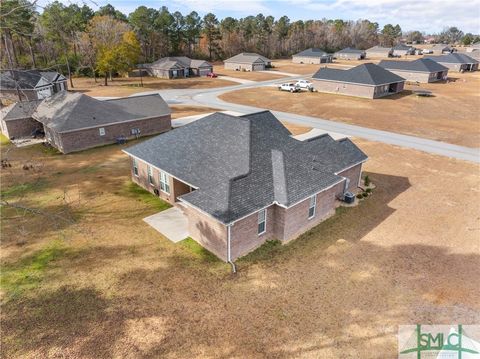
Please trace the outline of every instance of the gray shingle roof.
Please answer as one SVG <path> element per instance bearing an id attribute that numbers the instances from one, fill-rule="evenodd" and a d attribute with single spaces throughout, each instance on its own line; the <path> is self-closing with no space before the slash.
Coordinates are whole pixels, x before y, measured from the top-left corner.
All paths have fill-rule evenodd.
<path id="1" fill-rule="evenodd" d="M 42 100 L 36 100 L 33 101 L 16 102 L 4 108 L 0 112 L 0 118 L 6 121 L 20 119 L 28 118 L 32 117 L 33 112 L 35 111 L 41 101 Z"/>
<path id="2" fill-rule="evenodd" d="M 263 56 L 256 53 L 240 53 L 228 59 L 224 60 L 224 62 L 245 63 L 250 63 L 261 62 L 268 63 L 272 61 Z"/>
<path id="3" fill-rule="evenodd" d="M 477 60 L 465 54 L 461 53 L 449 53 L 451 54 L 447 54 L 436 56 L 429 56 L 425 58 L 427 58 L 440 63 L 449 63 L 470 64 L 474 64 L 479 63 Z"/>
<path id="4" fill-rule="evenodd" d="M 337 53 L 345 53 L 362 54 L 366 52 L 363 50 L 356 49 L 354 48 L 348 47 L 346 48 L 345 48 L 336 52 Z"/>
<path id="5" fill-rule="evenodd" d="M 128 121 L 136 119 L 160 116 L 170 114 L 170 110 L 164 100 L 157 94 L 102 101 L 80 93 L 74 93 L 62 91 L 44 100 L 38 105 L 37 109 L 33 114 L 34 118 L 48 127 L 53 129 L 57 132 L 63 132 L 115 123 Z"/>
<path id="6" fill-rule="evenodd" d="M 367 64 L 362 64 L 347 70 L 328 68 L 322 68 L 315 73 L 311 78 L 316 79 L 340 82 L 355 83 L 374 86 L 379 85 L 404 81 L 405 79 L 379 66 L 372 63 L 365 63 Z"/>
<path id="7" fill-rule="evenodd" d="M 367 159 L 366 155 L 349 140 L 336 141 L 327 135 L 308 141 L 299 141 L 291 137 L 289 132 L 269 111 L 238 117 L 216 113 L 182 127 L 173 130 L 126 149 L 125 152 L 150 164 L 199 189 L 179 197 L 184 201 L 210 214 L 222 222 L 227 224 L 254 212 L 275 202 L 285 206 L 290 206 L 334 184 L 343 181 L 335 173 Z"/>
<path id="8" fill-rule="evenodd" d="M 35 70 L 6 70 L 1 72 L 0 77 L 0 87 L 3 89 L 17 89 L 30 90 L 35 88 L 39 83 L 42 79 L 47 84 L 51 83 L 48 79 L 44 78 L 40 72 Z"/>
<path id="9" fill-rule="evenodd" d="M 443 71 L 448 70 L 448 68 L 428 58 L 423 58 L 412 61 L 406 61 L 384 60 L 380 61 L 378 65 L 388 70 L 390 69 L 394 70 L 407 71 L 422 72 L 426 72 L 430 73 Z"/>
<path id="10" fill-rule="evenodd" d="M 207 67 L 211 67 L 212 65 L 206 61 L 202 60 L 191 59 L 182 55 L 181 57 L 168 57 L 162 58 L 150 64 L 146 64 L 141 67 L 150 67 L 154 68 L 167 70 L 171 69 L 194 68 Z"/>
<path id="11" fill-rule="evenodd" d="M 329 56 L 329 54 L 322 50 L 318 48 L 311 48 L 304 50 L 292 56 L 311 57 L 322 57 Z"/>
<path id="12" fill-rule="evenodd" d="M 416 48 L 413 48 L 415 47 L 410 46 L 400 43 L 393 47 L 394 50 L 401 50 L 410 51 Z"/>
<path id="13" fill-rule="evenodd" d="M 392 48 L 388 47 L 374 46 L 366 50 L 366 52 L 383 52 L 387 53 L 392 51 Z"/>

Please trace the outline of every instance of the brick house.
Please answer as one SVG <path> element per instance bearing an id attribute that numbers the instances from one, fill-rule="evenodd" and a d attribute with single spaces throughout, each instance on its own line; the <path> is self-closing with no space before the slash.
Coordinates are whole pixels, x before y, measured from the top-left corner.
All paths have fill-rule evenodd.
<path id="1" fill-rule="evenodd" d="M 254 53 L 240 53 L 224 61 L 224 68 L 227 69 L 239 71 L 262 71 L 271 66 L 271 60 L 261 55 Z"/>
<path id="2" fill-rule="evenodd" d="M 32 116 L 41 101 L 40 99 L 35 101 L 30 101 L 16 102 L 0 110 L 0 127 L 1 131 L 7 138 L 12 139 L 24 137 L 30 137 L 39 131 L 43 131 L 43 126 L 38 121 L 34 120 Z"/>
<path id="3" fill-rule="evenodd" d="M 468 71 L 477 71 L 479 66 L 479 61 L 478 61 L 470 56 L 462 53 L 450 53 L 442 55 L 436 56 L 431 56 L 425 57 L 432 60 L 444 66 L 453 71 L 461 72 Z"/>
<path id="4" fill-rule="evenodd" d="M 64 76 L 57 72 L 53 71 L 23 70 L 5 70 L 0 73 L 0 93 L 4 98 L 8 98 L 14 101 L 26 101 L 41 100 L 61 91 L 65 91 L 68 89 L 67 80 Z"/>
<path id="5" fill-rule="evenodd" d="M 360 181 L 362 164 L 368 157 L 348 139 L 334 140 L 327 134 L 303 142 L 293 138 L 289 132 L 272 113 L 266 111 L 238 117 L 216 113 L 133 146 L 123 151 L 130 157 L 132 181 L 172 204 L 178 204 L 188 219 L 190 236 L 203 246 L 225 261 L 231 261 L 248 253 L 268 240 L 275 238 L 284 242 L 295 238 L 333 214 L 338 199 L 347 191 L 355 191 Z"/>
<path id="6" fill-rule="evenodd" d="M 33 132 L 40 132 L 44 133 L 46 141 L 63 153 L 67 153 L 84 150 L 90 148 L 115 143 L 121 139 L 136 138 L 160 133 L 171 130 L 171 112 L 165 101 L 157 94 L 130 97 L 101 101 L 80 93 L 71 93 L 64 91 L 52 96 L 42 101 L 16 103 L 3 111 L 0 120 L 2 132 L 10 138 L 24 137 L 31 136 Z"/>
<path id="7" fill-rule="evenodd" d="M 428 58 L 422 58 L 412 61 L 404 61 L 384 60 L 380 61 L 379 66 L 395 74 L 404 78 L 408 81 L 412 81 L 426 83 L 434 82 L 447 79 L 448 73 L 448 68 Z"/>
<path id="8" fill-rule="evenodd" d="M 396 56 L 402 56 L 415 55 L 416 49 L 415 47 L 407 45 L 400 43 L 393 47 L 393 55 Z"/>
<path id="9" fill-rule="evenodd" d="M 308 64 L 312 64 L 331 63 L 333 58 L 331 54 L 329 54 L 322 50 L 317 48 L 310 48 L 296 54 L 292 56 L 292 63 Z"/>
<path id="10" fill-rule="evenodd" d="M 402 92 L 404 88 L 405 79 L 377 65 L 370 63 L 366 63 L 347 70 L 327 68 L 321 68 L 312 76 L 311 80 L 315 88 L 319 92 L 323 92 L 374 99 Z"/>
<path id="11" fill-rule="evenodd" d="M 168 57 L 162 58 L 152 63 L 141 65 L 141 68 L 146 70 L 149 75 L 157 77 L 170 79 L 173 78 L 183 78 L 193 76 L 204 76 L 213 71 L 213 65 L 203 60 L 191 59 L 182 55 L 181 57 Z"/>
<path id="12" fill-rule="evenodd" d="M 363 50 L 356 49 L 354 48 L 348 47 L 334 53 L 334 58 L 338 59 L 355 60 L 361 60 L 366 58 L 366 52 Z"/>

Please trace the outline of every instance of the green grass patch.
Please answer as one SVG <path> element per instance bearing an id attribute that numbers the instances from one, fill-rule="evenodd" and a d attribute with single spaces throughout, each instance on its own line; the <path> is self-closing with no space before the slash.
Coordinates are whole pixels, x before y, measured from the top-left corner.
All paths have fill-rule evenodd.
<path id="1" fill-rule="evenodd" d="M 128 182 L 125 189 L 124 193 L 128 196 L 136 199 L 143 202 L 148 205 L 154 209 L 158 211 L 162 211 L 172 207 L 169 203 L 161 199 L 133 182 Z"/>
<path id="2" fill-rule="evenodd" d="M 30 192 L 37 191 L 45 186 L 47 182 L 44 178 L 41 178 L 34 182 L 32 182 L 14 185 L 4 188 L 0 192 L 0 197 L 13 197 L 22 195 Z"/>
<path id="3" fill-rule="evenodd" d="M 184 248 L 189 252 L 199 259 L 206 262 L 220 262 L 220 259 L 218 258 L 212 253 L 203 247 L 191 238 L 189 237 L 177 243 Z"/>
<path id="4" fill-rule="evenodd" d="M 56 241 L 51 243 L 51 244 L 14 264 L 6 265 L 2 268 L 2 273 L 0 282 L 0 286 L 10 299 L 17 297 L 26 291 L 37 288 L 44 277 L 46 271 L 52 264 L 55 260 L 65 255 L 66 249 L 61 241 Z"/>
<path id="5" fill-rule="evenodd" d="M 10 143 L 10 140 L 4 135 L 0 133 L 0 145 L 6 145 Z"/>
<path id="6" fill-rule="evenodd" d="M 50 156 L 61 155 L 62 153 L 54 147 L 40 143 L 30 146 L 30 149 L 40 152 L 48 156 Z"/>

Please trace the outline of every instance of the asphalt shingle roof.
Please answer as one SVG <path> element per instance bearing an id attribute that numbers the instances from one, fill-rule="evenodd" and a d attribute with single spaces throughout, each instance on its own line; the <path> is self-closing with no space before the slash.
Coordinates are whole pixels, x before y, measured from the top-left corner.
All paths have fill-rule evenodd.
<path id="1" fill-rule="evenodd" d="M 430 73 L 443 71 L 448 70 L 448 68 L 428 58 L 423 58 L 412 61 L 406 61 L 384 60 L 380 61 L 378 65 L 388 70 L 390 69 L 394 70 L 407 71 L 422 72 L 426 72 Z"/>
<path id="2" fill-rule="evenodd" d="M 403 50 L 408 51 L 414 49 L 414 47 L 410 46 L 400 43 L 393 47 L 394 50 Z"/>
<path id="3" fill-rule="evenodd" d="M 33 70 L 6 70 L 1 72 L 0 77 L 0 87 L 3 89 L 23 89 L 25 90 L 34 89 L 37 85 L 42 79 L 48 84 L 49 82 L 39 71 Z"/>
<path id="4" fill-rule="evenodd" d="M 216 113 L 126 149 L 125 152 L 150 164 L 197 188 L 179 198 L 206 212 L 226 224 L 250 214 L 275 202 L 288 206 L 296 203 L 343 180 L 335 173 L 367 159 L 366 155 L 349 140 L 336 141 L 327 135 L 308 141 L 299 141 L 291 137 L 289 132 L 269 111 L 238 117 Z"/>
<path id="5" fill-rule="evenodd" d="M 392 51 L 392 48 L 388 47 L 374 46 L 366 50 L 368 52 L 388 52 Z"/>
<path id="6" fill-rule="evenodd" d="M 172 69 L 193 68 L 206 67 L 211 67 L 212 65 L 206 61 L 202 60 L 191 59 L 182 55 L 181 57 L 168 57 L 162 58 L 150 64 L 143 65 L 143 67 L 150 67 L 154 68 L 167 70 Z"/>
<path id="7" fill-rule="evenodd" d="M 437 56 L 429 56 L 425 58 L 427 58 L 440 63 L 449 63 L 470 64 L 474 64 L 479 63 L 477 60 L 465 54 L 459 53 L 448 53 L 450 54 L 446 54 Z"/>
<path id="8" fill-rule="evenodd" d="M 161 96 L 157 94 L 102 101 L 80 93 L 71 93 L 62 91 L 44 100 L 38 105 L 37 109 L 33 114 L 33 118 L 58 132 L 63 132 L 127 121 L 136 119 L 160 116 L 170 114 L 170 109 Z"/>
<path id="9" fill-rule="evenodd" d="M 322 68 L 315 73 L 312 77 L 315 79 L 342 82 L 355 83 L 374 86 L 379 85 L 404 81 L 405 79 L 379 66 L 372 63 L 365 63 L 367 64 L 362 64 L 347 70 L 328 68 Z"/>
<path id="10" fill-rule="evenodd" d="M 6 121 L 19 119 L 30 118 L 34 112 L 37 108 L 41 100 L 36 100 L 33 101 L 16 102 L 4 108 L 0 112 L 0 118 Z"/>
<path id="11" fill-rule="evenodd" d="M 366 52 L 363 50 L 356 49 L 354 48 L 348 47 L 346 48 L 345 48 L 336 52 L 337 53 L 347 53 L 362 54 Z"/>
<path id="12" fill-rule="evenodd" d="M 261 55 L 254 53 L 240 53 L 230 58 L 225 60 L 224 62 L 245 63 L 250 63 L 261 62 L 268 63 L 272 61 Z"/>
<path id="13" fill-rule="evenodd" d="M 321 57 L 330 56 L 326 52 L 318 48 L 311 48 L 304 50 L 292 56 L 311 57 Z"/>

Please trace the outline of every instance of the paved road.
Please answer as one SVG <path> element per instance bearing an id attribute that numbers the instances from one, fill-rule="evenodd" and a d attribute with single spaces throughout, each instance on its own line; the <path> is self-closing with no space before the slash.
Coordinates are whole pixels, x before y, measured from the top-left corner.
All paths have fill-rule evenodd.
<path id="1" fill-rule="evenodd" d="M 320 129 L 330 132 L 342 133 L 347 135 L 385 143 L 418 150 L 430 153 L 473 162 L 480 163 L 480 149 L 470 148 L 413 136 L 405 135 L 337 122 L 319 118 L 278 111 L 272 111 L 279 119 L 296 124 Z M 294 76 L 285 78 L 211 89 L 185 89 L 169 90 L 145 92 L 141 94 L 154 93 L 160 93 L 165 100 L 171 104 L 179 104 L 200 105 L 218 108 L 224 110 L 234 111 L 242 113 L 249 113 L 267 110 L 262 108 L 242 105 L 226 102 L 217 98 L 222 94 L 229 91 L 233 91 L 241 89 L 267 86 L 293 80 L 310 77 L 308 75 Z"/>

